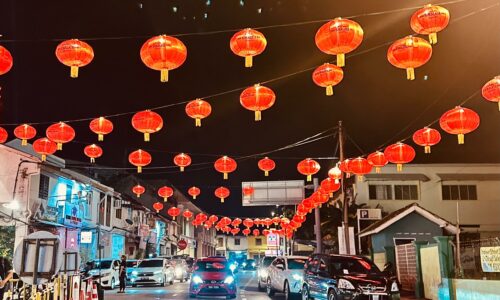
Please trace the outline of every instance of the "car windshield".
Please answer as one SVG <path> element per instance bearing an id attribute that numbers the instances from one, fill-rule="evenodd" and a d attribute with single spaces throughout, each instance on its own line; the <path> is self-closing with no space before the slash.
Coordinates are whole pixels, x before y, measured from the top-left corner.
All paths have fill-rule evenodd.
<path id="1" fill-rule="evenodd" d="M 264 267 L 268 267 L 272 262 L 273 260 L 274 262 L 275 257 L 273 257 L 267 256 L 269 257 L 264 257 L 262 261 L 262 266 Z"/>
<path id="2" fill-rule="evenodd" d="M 127 261 L 126 264 L 127 267 L 130 268 L 136 267 L 138 263 L 138 261 Z"/>
<path id="3" fill-rule="evenodd" d="M 330 264 L 332 274 L 336 275 L 355 274 L 366 274 L 381 273 L 377 266 L 370 261 L 364 258 L 358 257 L 332 257 Z"/>
<path id="4" fill-rule="evenodd" d="M 227 272 L 228 270 L 228 266 L 227 262 L 219 261 L 198 261 L 196 264 L 195 271 L 206 272 Z"/>
<path id="5" fill-rule="evenodd" d="M 163 260 L 142 260 L 137 267 L 140 268 L 157 267 L 162 267 L 163 265 Z"/>
<path id="6" fill-rule="evenodd" d="M 107 260 L 103 261 L 94 261 L 92 264 L 92 269 L 109 269 L 111 267 L 112 261 L 110 260 Z"/>
<path id="7" fill-rule="evenodd" d="M 300 259 L 297 258 L 293 259 L 288 259 L 288 269 L 304 269 L 304 264 L 306 263 L 306 259 Z"/>

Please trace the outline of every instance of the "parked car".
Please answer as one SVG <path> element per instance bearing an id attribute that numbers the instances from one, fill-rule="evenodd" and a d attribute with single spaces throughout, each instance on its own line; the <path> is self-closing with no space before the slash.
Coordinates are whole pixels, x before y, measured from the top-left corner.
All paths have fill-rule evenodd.
<path id="1" fill-rule="evenodd" d="M 127 277 L 126 281 L 127 285 L 131 285 L 132 284 L 131 279 L 131 274 L 135 269 L 140 261 L 139 260 L 131 259 L 127 259 L 126 268 L 126 275 Z"/>
<path id="2" fill-rule="evenodd" d="M 253 259 L 246 259 L 241 265 L 241 266 L 243 270 L 256 270 L 257 264 L 255 260 Z"/>
<path id="3" fill-rule="evenodd" d="M 90 276 L 100 276 L 100 283 L 103 288 L 107 288 L 114 289 L 119 283 L 119 269 L 120 261 L 116 259 L 103 259 L 99 260 L 92 261 L 89 265 L 89 269 L 88 274 Z"/>
<path id="4" fill-rule="evenodd" d="M 141 260 L 137 266 L 131 273 L 131 278 L 132 286 L 135 287 L 139 285 L 156 285 L 165 286 L 167 282 L 172 286 L 174 279 L 174 268 L 170 265 L 169 261 L 163 258 L 156 258 L 152 259 Z"/>
<path id="5" fill-rule="evenodd" d="M 268 276 L 266 284 L 266 291 L 269 297 L 274 296 L 275 292 L 283 292 L 285 295 L 285 299 L 291 299 L 298 298 L 300 295 L 303 280 L 304 266 L 308 259 L 308 257 L 302 256 L 290 256 L 286 257 L 277 257 L 267 269 Z"/>
<path id="6" fill-rule="evenodd" d="M 195 298 L 198 296 L 224 296 L 228 299 L 236 298 L 237 289 L 236 280 L 233 273 L 229 267 L 229 262 L 216 258 L 204 258 L 196 261 L 193 274 L 192 273 L 189 289 L 190 298 Z"/>
<path id="7" fill-rule="evenodd" d="M 183 259 L 172 259 L 168 261 L 170 262 L 170 263 L 174 269 L 174 278 L 175 280 L 179 280 L 181 282 L 187 281 L 189 277 L 188 266 L 185 260 Z"/>
<path id="8" fill-rule="evenodd" d="M 373 300 L 400 299 L 399 286 L 396 277 L 380 271 L 372 261 L 362 256 L 338 255 L 313 254 L 308 260 L 305 267 L 303 284 L 302 289 L 302 299 L 326 299 L 330 300 L 345 299 L 368 299 Z"/>
<path id="9" fill-rule="evenodd" d="M 268 274 L 267 270 L 269 266 L 274 260 L 277 256 L 267 256 L 263 257 L 258 265 L 257 273 L 258 279 L 258 289 L 262 291 L 265 288 L 268 276 Z"/>

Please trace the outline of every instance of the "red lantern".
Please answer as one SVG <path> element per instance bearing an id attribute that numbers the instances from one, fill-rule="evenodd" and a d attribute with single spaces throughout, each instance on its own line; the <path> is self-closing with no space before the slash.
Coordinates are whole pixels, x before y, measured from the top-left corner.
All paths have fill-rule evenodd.
<path id="1" fill-rule="evenodd" d="M 225 187 L 220 187 L 216 189 L 214 193 L 216 197 L 220 198 L 222 204 L 223 202 L 224 204 L 224 199 L 230 196 L 230 190 Z"/>
<path id="2" fill-rule="evenodd" d="M 163 204 L 160 202 L 155 202 L 153 205 L 153 207 L 156 211 L 158 214 L 163 208 Z"/>
<path id="3" fill-rule="evenodd" d="M 150 134 L 157 132 L 162 129 L 163 125 L 163 120 L 161 116 L 157 113 L 149 110 L 138 112 L 132 117 L 132 126 L 138 131 L 144 134 L 144 141 L 149 142 L 150 140 Z"/>
<path id="4" fill-rule="evenodd" d="M 333 197 L 333 193 L 339 190 L 341 186 L 340 182 L 337 180 L 336 180 L 329 177 L 321 181 L 320 187 L 331 197 Z"/>
<path id="5" fill-rule="evenodd" d="M 194 119 L 195 119 L 195 126 L 197 127 L 201 127 L 201 120 L 207 117 L 211 114 L 212 109 L 210 104 L 207 102 L 201 99 L 191 100 L 186 106 L 185 109 L 186 114 L 190 117 Z"/>
<path id="6" fill-rule="evenodd" d="M 94 56 L 93 50 L 91 46 L 85 42 L 81 41 L 77 39 L 72 39 L 61 42 L 56 49 L 56 55 L 59 61 L 63 64 L 70 67 L 70 74 L 71 78 L 77 78 L 79 68 L 87 65 L 93 60 Z"/>
<path id="7" fill-rule="evenodd" d="M 273 220 L 269 218 L 265 218 L 263 221 L 264 225 L 268 228 L 273 224 Z"/>
<path id="8" fill-rule="evenodd" d="M 163 198 L 164 202 L 167 202 L 169 197 L 173 196 L 174 192 L 174 191 L 171 187 L 165 186 L 164 186 L 158 189 L 158 195 Z"/>
<path id="9" fill-rule="evenodd" d="M 440 121 L 440 125 L 442 129 L 448 133 L 452 134 L 456 134 L 458 137 L 458 144 L 464 144 L 464 135 L 473 131 L 478 128 L 480 122 L 480 118 L 478 114 L 474 111 L 470 109 L 458 106 L 446 112 L 441 116 Z"/>
<path id="10" fill-rule="evenodd" d="M 276 216 L 275 218 L 274 216 L 273 220 L 272 218 L 273 224 L 277 225 L 281 222 L 281 218 L 280 218 Z"/>
<path id="11" fill-rule="evenodd" d="M 191 157 L 188 155 L 184 153 L 179 153 L 181 154 L 176 155 L 173 160 L 175 165 L 179 166 L 180 167 L 180 171 L 183 172 L 185 167 L 189 166 L 191 163 Z"/>
<path id="12" fill-rule="evenodd" d="M 141 61 L 148 67 L 155 70 L 159 70 L 161 73 L 161 82 L 168 82 L 168 71 L 180 67 L 185 61 L 187 57 L 187 50 L 184 44 L 178 39 L 174 37 L 164 35 L 160 35 L 151 38 L 144 43 L 140 51 Z"/>
<path id="13" fill-rule="evenodd" d="M 253 86 L 246 88 L 240 95 L 240 103 L 243 107 L 247 109 L 255 112 L 255 121 L 261 121 L 261 112 L 268 109 L 274 105 L 276 97 L 275 93 L 270 88 L 257 84 Z"/>
<path id="14" fill-rule="evenodd" d="M 338 166 L 341 171 L 345 173 L 347 178 L 349 178 L 352 172 L 349 168 L 349 163 L 351 159 L 346 159 L 340 162 L 339 162 Z"/>
<path id="15" fill-rule="evenodd" d="M 370 164 L 376 168 L 376 173 L 380 173 L 382 167 L 386 165 L 387 165 L 388 161 L 385 156 L 383 152 L 379 151 L 376 151 L 368 155 L 367 159 Z"/>
<path id="16" fill-rule="evenodd" d="M 193 214 L 189 209 L 185 209 L 187 210 L 184 210 L 183 214 L 182 214 L 184 218 L 188 221 L 189 221 L 189 220 L 193 215 Z"/>
<path id="17" fill-rule="evenodd" d="M 231 233 L 233 236 L 239 233 L 240 229 L 238 228 L 233 228 L 232 230 L 231 228 Z"/>
<path id="18" fill-rule="evenodd" d="M 260 233 L 259 229 L 253 229 L 252 234 L 256 237 L 260 235 Z"/>
<path id="19" fill-rule="evenodd" d="M 499 108 L 500 111 L 500 76 L 496 76 L 496 77 L 489 81 L 483 86 L 482 91 L 482 95 L 486 100 L 499 103 L 498 104 Z"/>
<path id="20" fill-rule="evenodd" d="M 114 127 L 112 122 L 109 120 L 103 117 L 99 117 L 99 118 L 94 119 L 91 121 L 89 126 L 91 131 L 97 134 L 98 136 L 98 141 L 103 141 L 104 139 L 104 135 L 106 135 L 112 132 Z"/>
<path id="21" fill-rule="evenodd" d="M 312 175 L 316 174 L 320 169 L 320 164 L 314 160 L 309 158 L 308 158 L 298 163 L 297 168 L 297 169 L 299 173 L 307 176 L 307 180 L 308 182 L 312 180 Z"/>
<path id="22" fill-rule="evenodd" d="M 101 157 L 103 154 L 103 149 L 99 146 L 95 144 L 93 144 L 86 146 L 84 149 L 84 154 L 88 157 L 90 158 L 90 162 L 93 163 L 95 163 L 95 159 Z"/>
<path id="23" fill-rule="evenodd" d="M 322 52 L 332 55 L 336 55 L 337 66 L 342 67 L 345 65 L 345 54 L 355 50 L 362 42 L 364 33 L 360 25 L 356 22 L 348 19 L 336 18 L 321 26 L 317 32 L 315 38 L 315 42 L 317 46 Z"/>
<path id="24" fill-rule="evenodd" d="M 294 221 L 298 223 L 302 223 L 305 222 L 306 218 L 305 216 L 295 215 L 294 216 L 292 219 Z"/>
<path id="25" fill-rule="evenodd" d="M 227 226 L 231 224 L 231 219 L 228 217 L 224 217 L 221 219 L 221 223 L 223 226 Z"/>
<path id="26" fill-rule="evenodd" d="M 234 227 L 238 227 L 242 222 L 243 221 L 239 218 L 236 218 L 232 221 L 231 225 Z"/>
<path id="27" fill-rule="evenodd" d="M 36 140 L 35 140 L 33 144 L 33 150 L 37 153 L 41 155 L 41 160 L 45 162 L 47 155 L 51 155 L 55 153 L 57 151 L 57 147 L 56 143 L 52 141 L 47 138 L 40 138 Z"/>
<path id="28" fill-rule="evenodd" d="M 202 223 L 204 222 L 208 219 L 207 215 L 203 213 L 199 213 L 196 217 L 196 219 L 197 219 Z"/>
<path id="29" fill-rule="evenodd" d="M 249 218 L 248 218 L 243 221 L 243 225 L 248 228 L 252 227 L 254 224 L 253 220 Z"/>
<path id="30" fill-rule="evenodd" d="M 198 187 L 192 186 L 194 187 L 189 188 L 188 190 L 188 194 L 194 199 L 196 199 L 197 196 L 200 195 L 201 191 Z"/>
<path id="31" fill-rule="evenodd" d="M 432 47 L 430 43 L 423 39 L 418 37 L 407 36 L 394 42 L 388 49 L 387 56 L 388 61 L 394 66 L 398 68 L 406 69 L 407 77 L 408 80 L 414 80 L 415 78 L 414 69 L 423 65 L 429 61 L 432 55 Z"/>
<path id="32" fill-rule="evenodd" d="M 0 144 L 2 144 L 6 142 L 8 138 L 8 132 L 2 127 L 0 127 Z"/>
<path id="33" fill-rule="evenodd" d="M 13 59 L 11 54 L 5 47 L 1 46 L 0 47 L 0 75 L 7 74 L 5 73 L 9 72 L 13 65 Z"/>
<path id="34" fill-rule="evenodd" d="M 267 237 L 270 233 L 271 232 L 267 229 L 263 229 L 265 230 L 262 230 L 262 234 Z"/>
<path id="35" fill-rule="evenodd" d="M 397 170 L 398 172 L 402 171 L 402 165 L 410 162 L 414 159 L 416 154 L 414 148 L 404 143 L 399 142 L 389 146 L 384 150 L 384 154 L 388 161 L 392 163 L 397 164 Z"/>
<path id="36" fill-rule="evenodd" d="M 329 195 L 326 193 L 324 193 L 319 190 L 317 190 L 312 194 L 310 198 L 314 203 L 316 207 L 318 206 L 320 207 L 329 200 Z"/>
<path id="37" fill-rule="evenodd" d="M 17 138 L 22 140 L 21 144 L 22 146 L 26 146 L 27 144 L 27 140 L 31 139 L 35 137 L 37 132 L 35 128 L 27 124 L 23 124 L 18 126 L 14 129 L 14 134 Z"/>
<path id="38" fill-rule="evenodd" d="M 315 84 L 321 87 L 326 87 L 326 95 L 329 96 L 333 95 L 333 87 L 342 81 L 343 77 L 343 70 L 339 67 L 333 64 L 325 63 L 315 69 L 312 75 L 312 78 Z"/>
<path id="39" fill-rule="evenodd" d="M 244 196 L 251 196 L 254 192 L 254 188 L 251 186 L 247 186 L 243 187 L 242 191 Z"/>
<path id="40" fill-rule="evenodd" d="M 172 207 L 168 209 L 167 214 L 171 216 L 175 222 L 176 217 L 179 216 L 180 212 L 180 209 L 176 207 Z"/>
<path id="41" fill-rule="evenodd" d="M 305 199 L 301 202 L 306 210 L 309 212 L 311 212 L 312 209 L 315 208 L 315 203 L 311 200 L 313 199 L 307 198 Z"/>
<path id="42" fill-rule="evenodd" d="M 135 195 L 136 193 L 137 198 L 140 198 L 141 195 L 145 193 L 145 191 L 146 191 L 144 187 L 139 184 L 138 184 L 132 188 L 132 191 Z"/>
<path id="43" fill-rule="evenodd" d="M 258 227 L 261 226 L 262 226 L 262 220 L 259 218 L 255 218 L 254 221 L 254 225 Z"/>
<path id="44" fill-rule="evenodd" d="M 338 183 L 341 178 L 342 180 L 342 172 L 338 166 L 336 166 L 332 168 L 328 171 L 328 176 L 336 182 L 334 183 Z"/>
<path id="45" fill-rule="evenodd" d="M 438 130 L 432 128 L 424 127 L 424 128 L 417 130 L 413 135 L 413 140 L 417 145 L 425 147 L 424 148 L 424 152 L 427 153 L 431 153 L 431 146 L 433 146 L 439 143 L 441 139 L 441 136 Z"/>
<path id="46" fill-rule="evenodd" d="M 264 158 L 258 161 L 258 166 L 260 170 L 264 171 L 264 175 L 267 176 L 269 175 L 269 172 L 275 169 L 275 162 L 271 159 L 267 157 L 264 157 Z"/>
<path id="47" fill-rule="evenodd" d="M 253 63 L 253 56 L 259 55 L 265 50 L 267 43 L 266 39 L 262 33 L 252 29 L 248 28 L 238 32 L 234 34 L 230 41 L 230 47 L 233 53 L 237 55 L 245 58 L 245 67 L 252 67 Z"/>
<path id="48" fill-rule="evenodd" d="M 416 11 L 412 16 L 410 22 L 411 27 L 416 33 L 421 34 L 429 35 L 429 41 L 432 45 L 437 43 L 437 33 L 447 27 L 450 17 L 448 10 L 440 6 L 428 4 L 422 8 Z"/>
<path id="49" fill-rule="evenodd" d="M 51 140 L 56 143 L 57 143 L 57 150 L 62 150 L 62 145 L 71 141 L 75 138 L 75 130 L 69 125 L 63 122 L 60 122 L 49 126 L 46 131 L 46 136 Z"/>
<path id="50" fill-rule="evenodd" d="M 228 173 L 230 173 L 236 170 L 237 166 L 237 164 L 235 160 L 227 156 L 224 156 L 218 159 L 217 159 L 214 165 L 215 168 L 218 172 L 223 173 L 223 177 L 224 179 L 228 179 Z"/>
<path id="51" fill-rule="evenodd" d="M 368 161 L 367 159 L 360 157 L 355 158 L 349 161 L 349 166 L 348 166 L 350 171 L 358 176 L 358 180 L 362 180 L 364 175 L 370 173 L 373 167 Z"/>
<path id="52" fill-rule="evenodd" d="M 147 152 L 143 150 L 139 149 L 129 154 L 129 163 L 137 167 L 137 169 L 138 173 L 142 173 L 142 168 L 148 165 L 152 162 L 152 156 Z"/>
<path id="53" fill-rule="evenodd" d="M 219 218 L 215 215 L 211 215 L 208 219 L 211 223 L 215 223 L 217 222 Z"/>
<path id="54" fill-rule="evenodd" d="M 242 233 L 246 236 L 248 236 L 250 234 L 251 230 L 247 228 L 246 228 L 242 230 Z"/>

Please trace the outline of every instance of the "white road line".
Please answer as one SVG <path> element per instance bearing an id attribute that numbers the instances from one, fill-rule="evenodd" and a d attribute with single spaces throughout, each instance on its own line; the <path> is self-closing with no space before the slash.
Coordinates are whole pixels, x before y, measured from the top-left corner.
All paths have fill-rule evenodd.
<path id="1" fill-rule="evenodd" d="M 176 294 L 171 295 L 174 297 L 176 297 L 177 296 L 177 292 Z"/>

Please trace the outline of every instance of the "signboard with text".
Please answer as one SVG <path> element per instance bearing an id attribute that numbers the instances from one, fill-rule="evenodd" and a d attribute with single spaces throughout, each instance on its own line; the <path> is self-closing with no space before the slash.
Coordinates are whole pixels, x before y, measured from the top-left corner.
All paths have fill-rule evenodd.
<path id="1" fill-rule="evenodd" d="M 354 227 L 349 227 L 349 249 L 350 249 L 349 253 L 347 253 L 345 242 L 344 228 L 342 227 L 338 227 L 339 250 L 339 254 L 349 254 L 355 255 L 356 254 L 354 237 L 355 237 L 354 232 Z"/>
<path id="2" fill-rule="evenodd" d="M 358 215 L 358 218 L 361 220 L 380 220 L 382 217 L 382 213 L 381 209 L 358 209 L 357 211 Z"/>
<path id="3" fill-rule="evenodd" d="M 253 188 L 253 193 L 247 195 L 243 194 L 242 197 L 242 206 L 264 206 L 287 205 L 295 205 L 305 198 L 304 185 L 304 180 L 290 180 L 288 181 L 266 181 L 246 182 L 242 182 L 242 188 L 249 187 Z"/>
<path id="4" fill-rule="evenodd" d="M 481 264 L 483 272 L 500 272 L 500 246 L 495 246 L 497 247 L 482 247 L 480 248 L 480 252 Z"/>

